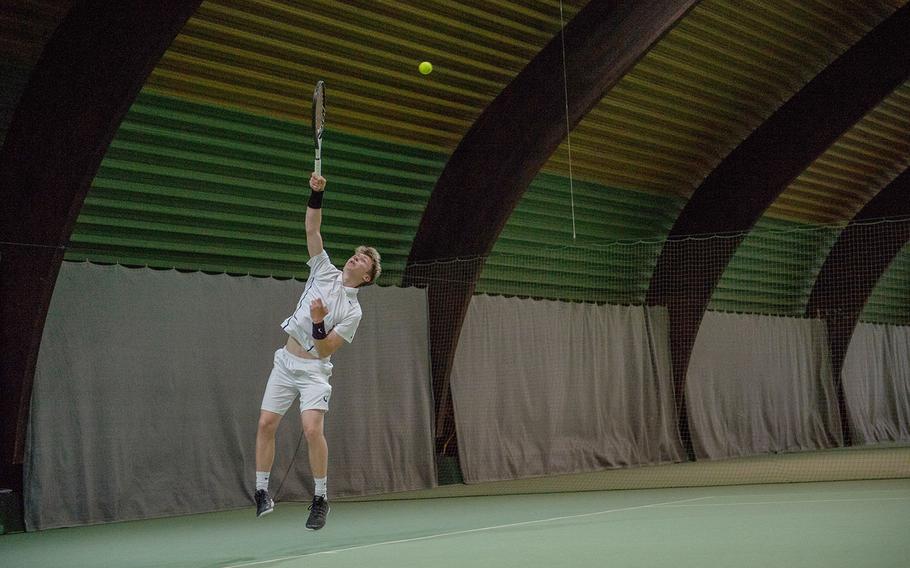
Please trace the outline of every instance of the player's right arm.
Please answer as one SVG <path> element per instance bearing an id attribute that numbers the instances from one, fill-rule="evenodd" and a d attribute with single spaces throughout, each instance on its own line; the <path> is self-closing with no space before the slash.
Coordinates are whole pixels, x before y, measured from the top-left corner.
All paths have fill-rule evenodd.
<path id="1" fill-rule="evenodd" d="M 312 172 L 309 182 L 312 192 L 308 204 L 305 221 L 308 252 L 311 258 L 320 254 L 323 250 L 323 243 L 320 231 L 322 216 L 321 206 L 322 198 L 326 183 L 325 178 Z"/>

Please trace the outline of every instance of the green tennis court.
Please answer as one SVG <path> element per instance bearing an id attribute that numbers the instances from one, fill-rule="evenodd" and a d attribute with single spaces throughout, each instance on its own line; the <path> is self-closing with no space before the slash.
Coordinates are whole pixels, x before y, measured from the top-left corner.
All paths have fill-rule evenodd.
<path id="1" fill-rule="evenodd" d="M 11 535 L 0 540 L 4 567 L 37 566 L 211 567 L 272 566 L 279 567 L 396 566 L 675 566 L 803 566 L 807 567 L 906 566 L 910 553 L 910 479 L 890 480 L 488 496 L 334 503 L 329 525 L 320 532 L 305 531 L 306 505 L 282 502 L 271 516 L 256 520 L 250 509 L 208 514 Z"/>

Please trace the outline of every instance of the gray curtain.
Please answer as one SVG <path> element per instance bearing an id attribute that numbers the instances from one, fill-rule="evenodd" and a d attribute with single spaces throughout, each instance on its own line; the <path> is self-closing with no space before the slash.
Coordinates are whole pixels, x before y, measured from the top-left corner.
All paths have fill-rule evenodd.
<path id="1" fill-rule="evenodd" d="M 686 398 L 688 404 L 690 429 L 697 457 L 712 459 L 775 452 L 818 449 L 839 445 L 842 439 L 837 411 L 824 321 L 817 320 L 708 312 L 701 323 L 688 367 Z"/>
<path id="2" fill-rule="evenodd" d="M 659 463 L 681 460 L 672 395 L 667 336 L 666 310 L 481 296 L 474 296 L 470 302 L 454 361 L 451 383 L 462 470 L 466 483 L 588 471 L 612 467 Z"/>
<path id="3" fill-rule="evenodd" d="M 63 263 L 48 317 L 34 382 L 25 469 L 26 523 L 30 529 L 201 512 L 250 505 L 255 471 L 255 436 L 260 403 L 275 349 L 285 342 L 279 323 L 294 309 L 304 283 L 260 278 Z M 330 450 L 329 497 L 433 487 L 435 483 L 425 292 L 417 289 L 366 288 L 360 294 L 364 317 L 353 344 L 344 346 L 334 358 L 332 407 L 325 420 Z M 272 479 L 273 492 L 284 479 L 299 439 L 300 426 L 296 403 L 282 421 Z M 312 492 L 304 443 L 277 498 L 307 500 Z"/>
<path id="4" fill-rule="evenodd" d="M 855 444 L 870 444 L 880 442 L 910 442 L 910 327 L 873 324 L 859 324 L 856 328 L 846 355 L 842 374 L 846 401 Z"/>

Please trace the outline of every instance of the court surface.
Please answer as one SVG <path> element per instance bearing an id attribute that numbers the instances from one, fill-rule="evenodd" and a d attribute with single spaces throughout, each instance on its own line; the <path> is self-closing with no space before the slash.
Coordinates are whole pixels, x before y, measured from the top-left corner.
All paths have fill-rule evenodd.
<path id="1" fill-rule="evenodd" d="M 0 564 L 6 568 L 26 566 L 221 567 L 442 567 L 482 566 L 509 567 L 725 567 L 729 566 L 820 567 L 905 567 L 910 565 L 910 479 L 612 491 L 334 503 L 326 528 L 316 533 L 303 529 L 308 506 L 298 503 L 280 503 L 273 514 L 257 520 L 252 509 L 0 536 Z"/>

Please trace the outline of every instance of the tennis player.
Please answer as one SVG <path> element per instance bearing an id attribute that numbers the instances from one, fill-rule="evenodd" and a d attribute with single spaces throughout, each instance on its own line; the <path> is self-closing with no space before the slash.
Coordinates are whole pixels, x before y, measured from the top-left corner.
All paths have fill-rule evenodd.
<path id="1" fill-rule="evenodd" d="M 323 431 L 324 416 L 328 409 L 332 388 L 328 381 L 332 371 L 331 357 L 345 342 L 350 343 L 353 339 L 362 315 L 358 299 L 359 287 L 374 283 L 381 273 L 380 255 L 373 247 L 359 246 L 341 271 L 333 266 L 324 248 L 321 234 L 322 200 L 327 180 L 314 172 L 309 181 L 311 191 L 306 214 L 306 230 L 310 272 L 304 291 L 293 314 L 281 324 L 288 335 L 287 344 L 276 351 L 273 366 L 262 401 L 256 441 L 256 487 L 255 498 L 258 518 L 274 510 L 274 502 L 268 491 L 269 477 L 275 454 L 275 433 L 281 419 L 299 393 L 303 432 L 306 438 L 311 472 L 315 480 L 314 497 L 306 525 L 307 529 L 317 530 L 323 527 L 330 509 L 327 498 L 328 447 Z"/>

